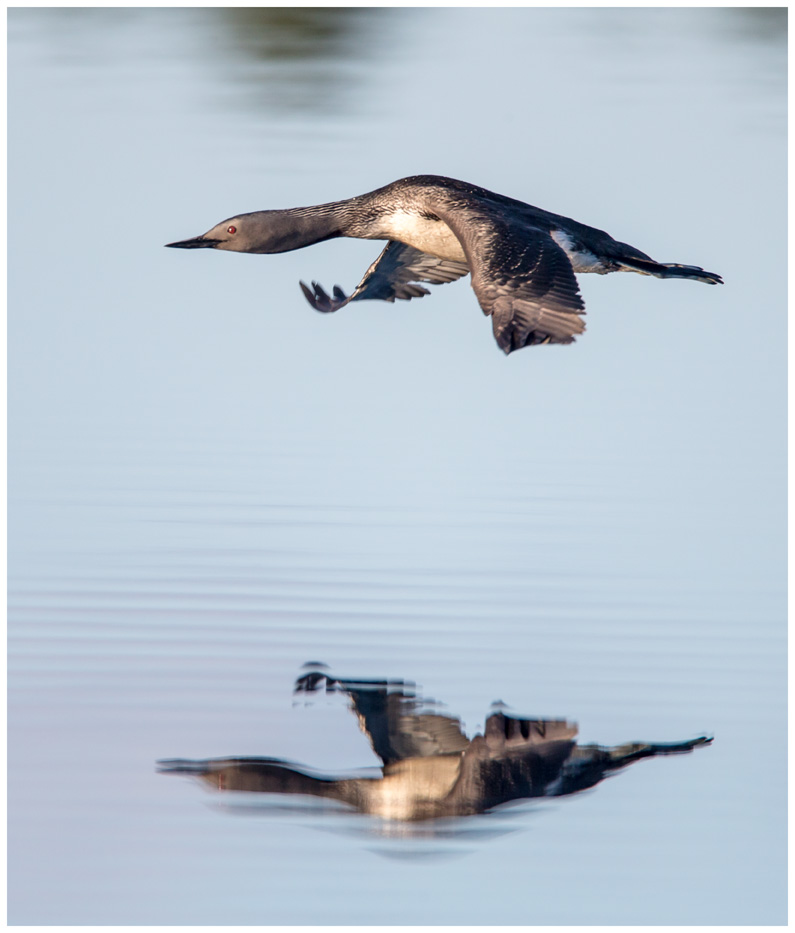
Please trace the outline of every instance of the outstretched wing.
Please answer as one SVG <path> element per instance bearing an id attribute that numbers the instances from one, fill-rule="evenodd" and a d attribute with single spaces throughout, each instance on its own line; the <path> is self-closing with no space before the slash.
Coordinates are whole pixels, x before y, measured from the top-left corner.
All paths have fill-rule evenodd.
<path id="1" fill-rule="evenodd" d="M 472 271 L 472 285 L 484 313 L 491 316 L 496 340 L 506 354 L 525 346 L 541 343 L 570 343 L 586 328 L 582 319 L 584 306 L 572 267 L 565 252 L 546 231 L 522 222 L 508 222 L 493 212 L 468 209 L 464 211 L 437 212 L 459 238 Z"/>
<path id="2" fill-rule="evenodd" d="M 460 813 L 482 812 L 511 801 L 535 797 L 547 796 L 576 748 L 577 725 L 563 720 L 543 720 L 523 719 L 495 712 L 487 720 L 484 735 L 477 735 L 463 753 L 457 782 L 451 794 Z"/>
<path id="3" fill-rule="evenodd" d="M 317 310 L 326 313 L 335 311 L 351 301 L 367 299 L 378 299 L 392 302 L 396 299 L 408 300 L 430 294 L 429 290 L 414 283 L 425 282 L 436 284 L 451 282 L 467 274 L 470 268 L 464 262 L 441 259 L 399 242 L 390 241 L 369 269 L 349 297 L 338 286 L 334 286 L 332 298 L 317 282 L 312 282 L 312 289 L 300 281 L 302 290 L 309 303 Z"/>
<path id="4" fill-rule="evenodd" d="M 314 670 L 296 680 L 295 692 L 312 693 L 324 689 L 328 692 L 338 691 L 347 694 L 362 729 L 376 754 L 386 766 L 410 758 L 422 758 L 459 753 L 469 746 L 469 741 L 463 733 L 460 719 L 433 711 L 434 703 L 417 695 L 414 685 L 402 680 L 356 680 L 344 678 L 334 678 L 322 671 Z"/>

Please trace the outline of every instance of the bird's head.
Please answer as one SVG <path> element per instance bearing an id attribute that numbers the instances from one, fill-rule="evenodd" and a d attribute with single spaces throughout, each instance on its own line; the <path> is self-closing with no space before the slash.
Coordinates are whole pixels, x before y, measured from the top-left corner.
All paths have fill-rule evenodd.
<path id="1" fill-rule="evenodd" d="M 284 211 L 273 210 L 249 213 L 231 217 L 219 223 L 205 233 L 193 238 L 166 244 L 167 247 L 187 249 L 208 248 L 241 252 L 266 254 L 284 252 L 304 243 L 296 243 L 295 230 L 295 222 L 291 222 Z"/>

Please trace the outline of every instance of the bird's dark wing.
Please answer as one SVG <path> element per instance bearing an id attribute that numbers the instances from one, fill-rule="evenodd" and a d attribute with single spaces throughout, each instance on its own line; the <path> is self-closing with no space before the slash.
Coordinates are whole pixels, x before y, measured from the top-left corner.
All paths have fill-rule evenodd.
<path id="1" fill-rule="evenodd" d="M 484 735 L 476 735 L 462 755 L 459 777 L 450 797 L 459 813 L 473 813 L 482 812 L 510 801 L 547 795 L 576 747 L 577 725 L 563 720 L 544 720 L 522 719 L 495 712 L 488 718 Z"/>
<path id="2" fill-rule="evenodd" d="M 394 694 L 376 696 L 360 693 L 350 693 L 362 729 L 368 736 L 375 753 L 383 760 L 385 765 L 412 758 L 434 757 L 462 752 L 469 745 L 469 741 L 462 731 L 459 718 L 432 712 L 420 712 L 411 700 Z"/>
<path id="3" fill-rule="evenodd" d="M 521 718 L 496 712 L 490 715 L 485 723 L 484 738 L 490 754 L 497 757 L 523 751 L 532 746 L 560 740 L 573 741 L 578 735 L 578 724 L 565 720 L 546 720 Z"/>
<path id="4" fill-rule="evenodd" d="M 469 745 L 469 741 L 462 731 L 460 721 L 456 718 L 429 711 L 433 704 L 417 696 L 413 684 L 400 680 L 356 680 L 331 677 L 319 671 L 302 676 L 296 683 L 296 692 L 315 692 L 324 688 L 328 691 L 338 691 L 348 694 L 362 730 L 367 736 L 376 755 L 387 765 L 410 758 L 438 756 L 462 752 Z"/>
<path id="5" fill-rule="evenodd" d="M 584 306 L 572 267 L 566 254 L 547 232 L 523 221 L 511 222 L 488 210 L 440 210 L 435 209 L 462 243 L 472 275 L 472 285 L 485 314 L 492 316 L 493 330 L 498 344 L 506 354 L 522 347 L 540 343 L 570 343 L 586 328 L 582 319 Z"/>
<path id="6" fill-rule="evenodd" d="M 390 241 L 365 274 L 350 296 L 346 295 L 338 285 L 333 288 L 333 298 L 317 283 L 313 281 L 311 290 L 304 282 L 299 283 L 308 302 L 317 310 L 326 313 L 335 311 L 354 300 L 377 299 L 393 302 L 396 298 L 405 300 L 430 294 L 429 290 L 415 283 L 420 282 L 439 284 L 453 281 L 467 274 L 470 268 L 463 262 L 441 259 L 399 242 Z"/>

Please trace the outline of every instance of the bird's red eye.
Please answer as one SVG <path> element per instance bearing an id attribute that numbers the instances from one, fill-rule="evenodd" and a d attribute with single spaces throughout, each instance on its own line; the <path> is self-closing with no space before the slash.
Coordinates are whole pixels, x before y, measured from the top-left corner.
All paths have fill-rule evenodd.
<path id="1" fill-rule="evenodd" d="M 229 226 L 227 230 L 228 234 L 235 234 L 236 232 L 236 227 L 234 226 Z"/>

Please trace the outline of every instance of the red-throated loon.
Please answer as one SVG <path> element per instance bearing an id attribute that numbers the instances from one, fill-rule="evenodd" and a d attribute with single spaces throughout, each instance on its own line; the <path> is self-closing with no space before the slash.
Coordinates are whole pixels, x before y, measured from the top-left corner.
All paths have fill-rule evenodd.
<path id="1" fill-rule="evenodd" d="M 349 297 L 336 285 L 331 296 L 315 281 L 311 288 L 300 282 L 307 300 L 319 312 L 334 312 L 349 302 L 362 299 L 405 300 L 430 294 L 419 282 L 439 284 L 452 281 L 472 272 L 472 286 L 484 313 L 491 316 L 495 338 L 504 353 L 539 343 L 571 343 L 584 329 L 584 307 L 574 272 L 630 271 L 662 278 L 685 278 L 722 285 L 722 277 L 696 266 L 656 262 L 644 253 L 598 229 L 473 185 L 441 176 L 425 175 L 404 178 L 374 191 L 350 199 L 309 207 L 246 213 L 226 219 L 201 236 L 165 245 L 178 248 L 208 248 L 266 254 L 294 250 L 338 236 L 389 241 Z"/>
<path id="2" fill-rule="evenodd" d="M 343 777 L 315 772 L 276 758 L 232 758 L 197 760 L 174 759 L 157 762 L 162 773 L 195 775 L 219 790 L 304 795 L 332 799 L 382 819 L 409 821 L 478 814 L 510 802 L 531 798 L 567 796 L 591 787 L 637 760 L 659 756 L 686 753 L 713 742 L 708 736 L 672 743 L 630 742 L 620 746 L 578 745 L 576 722 L 520 718 L 496 710 L 487 718 L 483 734 L 467 739 L 459 719 L 437 711 L 437 705 L 418 694 L 413 684 L 398 680 L 355 680 L 331 677 L 315 665 L 306 665 L 314 669 L 296 681 L 295 693 L 338 692 L 347 694 L 360 726 L 382 764 L 380 777 Z"/>

